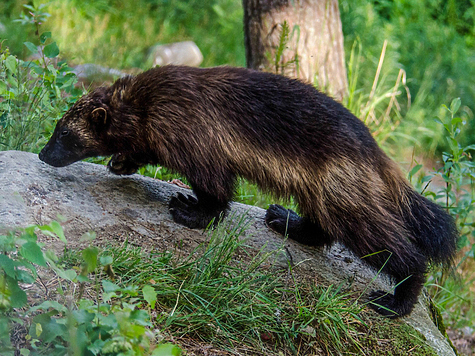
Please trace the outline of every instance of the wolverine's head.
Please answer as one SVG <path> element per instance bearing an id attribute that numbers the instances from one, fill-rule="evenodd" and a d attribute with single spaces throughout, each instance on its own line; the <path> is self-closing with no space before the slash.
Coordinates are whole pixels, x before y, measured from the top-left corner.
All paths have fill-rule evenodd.
<path id="1" fill-rule="evenodd" d="M 62 167 L 88 157 L 113 154 L 110 147 L 106 144 L 108 127 L 112 118 L 109 105 L 109 101 L 108 88 L 98 88 L 89 94 L 84 96 L 75 103 L 58 122 L 52 136 L 39 155 L 40 160 L 53 166 L 58 167 Z"/>

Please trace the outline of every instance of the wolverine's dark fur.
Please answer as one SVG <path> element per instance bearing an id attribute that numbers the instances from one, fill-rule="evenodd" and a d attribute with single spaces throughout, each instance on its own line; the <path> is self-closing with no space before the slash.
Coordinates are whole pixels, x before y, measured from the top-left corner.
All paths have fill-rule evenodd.
<path id="1" fill-rule="evenodd" d="M 51 139 L 40 154 L 40 159 L 54 166 L 64 166 L 86 157 L 98 155 L 113 155 L 108 167 L 115 174 L 131 174 L 144 164 L 160 164 L 179 172 L 189 180 L 197 198 L 180 194 L 170 200 L 170 210 L 175 221 L 192 228 L 203 228 L 227 209 L 234 192 L 236 177 L 241 176 L 256 183 L 265 190 L 283 198 L 295 197 L 302 217 L 278 205 L 272 205 L 267 212 L 266 221 L 269 226 L 297 241 L 310 245 L 328 245 L 336 241 L 343 243 L 371 265 L 392 275 L 398 284 L 394 294 L 373 292 L 372 299 L 384 308 L 372 305 L 379 312 L 388 316 L 401 316 L 410 313 L 422 288 L 428 262 L 448 262 L 454 254 L 457 234 L 453 220 L 443 209 L 415 192 L 409 185 L 397 167 L 380 149 L 364 124 L 341 105 L 309 85 L 280 76 L 243 69 L 226 67 L 205 69 L 168 66 L 147 71 L 137 76 L 120 79 L 110 87 L 99 88 L 79 100 L 58 123 Z"/>

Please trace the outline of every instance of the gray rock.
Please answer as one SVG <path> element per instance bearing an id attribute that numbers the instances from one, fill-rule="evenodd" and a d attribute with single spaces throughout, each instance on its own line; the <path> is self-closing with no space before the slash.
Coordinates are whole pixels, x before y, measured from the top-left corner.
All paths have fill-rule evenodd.
<path id="1" fill-rule="evenodd" d="M 77 75 L 78 81 L 86 87 L 88 87 L 92 85 L 96 86 L 108 84 L 112 84 L 116 80 L 125 76 L 129 74 L 120 70 L 112 68 L 104 67 L 100 65 L 91 63 L 87 63 L 78 65 L 73 68 L 73 72 Z"/>
<path id="2" fill-rule="evenodd" d="M 197 45 L 192 41 L 185 41 L 181 42 L 177 42 L 168 44 L 159 44 L 152 47 L 149 55 L 153 64 L 151 66 L 162 66 L 171 64 L 174 65 L 199 66 L 203 60 L 203 56 Z"/>
<path id="3" fill-rule="evenodd" d="M 62 215 L 65 234 L 72 245 L 80 245 L 80 236 L 91 230 L 97 232 L 97 244 L 111 244 L 114 240 L 123 241 L 126 237 L 130 243 L 151 248 L 168 249 L 172 246 L 193 247 L 205 240 L 206 236 L 202 230 L 191 230 L 173 222 L 167 208 L 169 197 L 179 191 L 187 191 L 172 184 L 137 175 L 123 177 L 110 174 L 104 166 L 81 162 L 62 168 L 53 168 L 40 161 L 35 154 L 16 151 L 0 152 L 0 230 L 16 227 L 48 223 Z M 290 240 L 285 241 L 266 227 L 264 223 L 265 210 L 234 202 L 229 218 L 246 213 L 250 220 L 250 225 L 244 236 L 251 247 L 258 249 L 264 248 L 283 251 L 275 262 L 286 268 L 290 254 L 293 264 L 306 273 L 311 273 L 330 284 L 348 283 L 353 289 L 361 291 L 365 294 L 371 290 L 380 289 L 391 290 L 388 277 L 380 276 L 372 282 L 376 273 L 341 245 L 336 245 L 329 249 L 319 249 L 303 246 Z M 400 319 L 423 334 L 429 345 L 440 355 L 455 355 L 448 343 L 431 320 L 425 298 L 422 296 L 411 315 Z M 43 237 L 47 243 L 49 238 Z"/>

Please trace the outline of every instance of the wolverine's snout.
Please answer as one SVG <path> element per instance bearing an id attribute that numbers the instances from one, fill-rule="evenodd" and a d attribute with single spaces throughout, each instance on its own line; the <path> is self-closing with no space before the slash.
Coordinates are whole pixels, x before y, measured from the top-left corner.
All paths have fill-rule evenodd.
<path id="1" fill-rule="evenodd" d="M 75 162 L 82 158 L 79 154 L 67 149 L 60 140 L 55 140 L 54 136 L 46 145 L 41 151 L 38 156 L 40 160 L 52 166 L 57 167 L 63 167 Z"/>

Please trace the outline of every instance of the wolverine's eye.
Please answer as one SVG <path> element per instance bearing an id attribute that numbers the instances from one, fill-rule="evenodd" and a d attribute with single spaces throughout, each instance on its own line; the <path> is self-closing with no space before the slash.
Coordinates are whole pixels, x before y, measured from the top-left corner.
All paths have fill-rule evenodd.
<path id="1" fill-rule="evenodd" d="M 69 135 L 70 131 L 67 129 L 63 129 L 60 133 L 60 137 L 64 137 Z"/>

